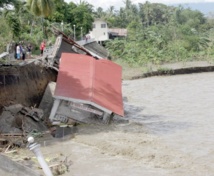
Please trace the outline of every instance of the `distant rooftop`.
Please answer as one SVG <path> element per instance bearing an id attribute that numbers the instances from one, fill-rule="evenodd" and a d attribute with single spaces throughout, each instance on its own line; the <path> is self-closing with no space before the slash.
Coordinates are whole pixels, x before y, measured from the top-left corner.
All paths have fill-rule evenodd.
<path id="1" fill-rule="evenodd" d="M 127 29 L 121 28 L 110 28 L 107 30 L 111 33 L 117 33 L 118 36 L 127 36 Z"/>

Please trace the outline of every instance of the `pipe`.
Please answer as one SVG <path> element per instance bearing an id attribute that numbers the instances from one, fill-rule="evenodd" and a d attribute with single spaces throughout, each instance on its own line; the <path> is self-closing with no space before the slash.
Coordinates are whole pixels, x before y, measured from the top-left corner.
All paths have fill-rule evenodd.
<path id="1" fill-rule="evenodd" d="M 45 173 L 46 176 L 53 176 L 52 173 L 45 160 L 40 149 L 40 144 L 34 143 L 34 138 L 32 137 L 28 137 L 28 142 L 31 144 L 28 146 L 31 151 L 35 154 L 39 163 L 42 168 L 44 173 Z"/>

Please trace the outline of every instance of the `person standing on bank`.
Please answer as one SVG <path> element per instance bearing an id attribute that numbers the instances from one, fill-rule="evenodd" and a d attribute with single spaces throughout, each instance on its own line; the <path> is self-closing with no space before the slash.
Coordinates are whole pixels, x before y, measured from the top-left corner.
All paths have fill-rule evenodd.
<path id="1" fill-rule="evenodd" d="M 31 57 L 32 48 L 31 44 L 28 44 L 27 47 L 27 58 L 30 59 Z"/>
<path id="2" fill-rule="evenodd" d="M 18 44 L 16 43 L 14 47 L 14 58 L 17 59 L 17 48 Z"/>
<path id="3" fill-rule="evenodd" d="M 21 46 L 22 50 L 22 60 L 25 60 L 26 56 L 26 50 L 24 46 Z"/>
<path id="4" fill-rule="evenodd" d="M 42 57 L 43 55 L 43 54 L 45 47 L 45 41 L 43 41 L 40 45 L 40 53 Z"/>
<path id="5" fill-rule="evenodd" d="M 19 43 L 16 47 L 16 55 L 18 60 L 21 59 L 21 45 Z"/>

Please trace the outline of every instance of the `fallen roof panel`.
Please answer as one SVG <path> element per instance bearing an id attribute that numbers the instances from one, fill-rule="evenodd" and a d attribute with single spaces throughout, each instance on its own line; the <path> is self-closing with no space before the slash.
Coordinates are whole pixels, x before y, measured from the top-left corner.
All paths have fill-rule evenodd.
<path id="1" fill-rule="evenodd" d="M 122 85 L 122 68 L 118 65 L 109 60 L 97 60 L 90 56 L 79 54 L 66 53 L 62 53 L 60 63 L 59 70 L 55 92 L 55 98 L 64 99 L 66 100 L 77 101 L 81 103 L 85 103 L 90 104 L 98 108 L 112 112 L 121 116 L 124 116 L 122 93 L 121 87 Z"/>

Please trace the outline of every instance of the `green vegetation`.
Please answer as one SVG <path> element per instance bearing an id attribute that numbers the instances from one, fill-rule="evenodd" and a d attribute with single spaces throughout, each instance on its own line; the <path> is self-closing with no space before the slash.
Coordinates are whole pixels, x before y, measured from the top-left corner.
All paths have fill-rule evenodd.
<path id="1" fill-rule="evenodd" d="M 195 60 L 207 60 L 212 61 L 214 56 L 213 33 L 213 20 L 205 17 L 201 12 L 194 10 L 186 9 L 181 6 L 177 7 L 168 6 L 157 3 L 151 3 L 147 2 L 143 4 L 139 3 L 138 6 L 132 4 L 130 0 L 126 0 L 126 4 L 125 8 L 121 8 L 118 13 L 114 15 L 114 19 L 119 22 L 116 24 L 112 17 L 107 16 L 108 12 L 102 13 L 104 18 L 110 23 L 110 26 L 117 27 L 124 27 L 128 29 L 128 34 L 127 38 L 110 41 L 106 43 L 107 48 L 111 51 L 113 58 L 121 60 L 132 65 L 136 65 L 140 66 L 150 64 L 148 63 L 157 65 L 172 62 L 183 62 Z"/>
<path id="2" fill-rule="evenodd" d="M 0 5 L 0 52 L 4 51 L 7 43 L 14 41 L 16 42 L 20 40 L 32 43 L 35 46 L 39 46 L 39 43 L 45 38 L 52 45 L 55 39 L 51 30 L 52 26 L 62 29 L 65 34 L 69 36 L 73 36 L 73 30 L 75 25 L 76 38 L 81 39 L 81 28 L 83 35 L 87 34 L 92 28 L 93 19 L 100 18 L 108 22 L 108 26 L 112 28 L 126 28 L 128 31 L 128 37 L 117 39 L 106 42 L 106 46 L 110 52 L 115 62 L 124 63 L 134 66 L 142 66 L 154 64 L 157 65 L 164 63 L 177 62 L 183 62 L 195 60 L 205 60 L 212 61 L 214 57 L 214 47 L 213 43 L 214 35 L 214 22 L 213 17 L 207 18 L 200 12 L 195 10 L 187 9 L 181 6 L 177 7 L 169 6 L 163 4 L 146 2 L 145 3 L 133 4 L 130 0 L 126 0 L 123 7 L 118 10 L 111 6 L 105 11 L 100 7 L 94 10 L 92 5 L 82 0 L 76 4 L 72 2 L 67 3 L 63 0 L 1 0 Z"/>
<path id="3" fill-rule="evenodd" d="M 67 36 L 73 36 L 74 31 L 73 25 L 75 25 L 76 38 L 79 39 L 81 36 L 81 28 L 83 36 L 92 28 L 93 16 L 93 6 L 83 1 L 79 5 L 72 2 L 68 4 L 62 0 L 1 0 L 0 5 L 0 44 L 0 53 L 4 51 L 8 43 L 23 41 L 29 43 L 33 45 L 34 50 L 37 50 L 40 43 L 43 39 L 47 39 L 47 45 L 55 43 L 55 37 L 51 30 L 53 26 L 63 31 Z"/>

